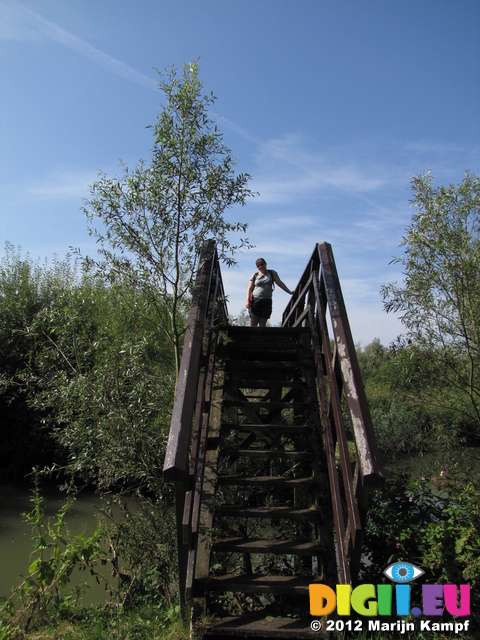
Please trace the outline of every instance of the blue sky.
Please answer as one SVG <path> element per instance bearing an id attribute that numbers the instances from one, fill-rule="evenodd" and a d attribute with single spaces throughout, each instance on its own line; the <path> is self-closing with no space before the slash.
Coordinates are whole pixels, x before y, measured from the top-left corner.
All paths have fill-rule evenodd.
<path id="1" fill-rule="evenodd" d="M 355 342 L 365 345 L 378 336 L 387 345 L 402 329 L 397 319 L 384 313 L 379 293 L 381 283 L 402 278 L 390 263 L 412 214 L 410 176 L 431 171 L 435 184 L 460 183 L 467 168 L 478 175 L 480 155 L 480 1 L 474 0 L 137 0 L 0 0 L 0 252 L 7 240 L 33 256 L 64 256 L 73 245 L 87 255 L 95 252 L 80 207 L 99 171 L 121 176 L 120 160 L 131 166 L 150 155 L 153 140 L 148 125 L 154 123 L 162 103 L 156 70 L 200 59 L 200 74 L 206 92 L 213 91 L 218 98 L 212 113 L 238 163 L 238 170 L 252 174 L 251 188 L 261 194 L 231 216 L 249 222 L 248 236 L 257 248 L 238 257 L 238 268 L 223 271 L 231 315 L 238 315 L 243 307 L 246 289 L 257 256 L 262 255 L 292 289 L 296 285 L 318 240 L 332 243 Z M 278 321 L 289 296 L 276 288 L 273 321 Z"/>

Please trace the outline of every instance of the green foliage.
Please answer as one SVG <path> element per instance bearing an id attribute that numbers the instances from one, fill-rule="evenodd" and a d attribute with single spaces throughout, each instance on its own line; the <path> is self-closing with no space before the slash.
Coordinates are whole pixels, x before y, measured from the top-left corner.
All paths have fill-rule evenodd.
<path id="1" fill-rule="evenodd" d="M 107 288 L 87 280 L 60 307 L 46 309 L 39 321 L 39 327 L 47 326 L 51 331 L 38 354 L 38 385 L 40 389 L 34 400 L 36 408 L 48 407 L 56 439 L 69 453 L 70 470 L 82 475 L 101 489 L 120 487 L 133 489 L 140 488 L 150 491 L 157 487 L 169 424 L 169 412 L 173 395 L 174 375 L 171 356 L 164 343 L 159 343 L 151 325 L 152 312 L 141 298 L 121 284 Z"/>
<path id="2" fill-rule="evenodd" d="M 383 346 L 379 340 L 374 340 L 369 346 L 357 350 L 358 359 L 370 407 L 373 422 L 380 449 L 387 458 L 397 458 L 407 454 L 437 450 L 477 443 L 476 420 L 470 415 L 465 415 L 458 411 L 459 402 L 452 400 L 455 396 L 446 381 L 438 378 L 430 358 L 424 358 L 417 346 L 400 341 L 388 348 Z"/>
<path id="3" fill-rule="evenodd" d="M 167 608 L 159 607 L 140 607 L 132 611 L 122 612 L 112 609 L 86 609 L 74 618 L 70 620 L 59 620 L 53 621 L 30 633 L 16 632 L 10 625 L 0 626 L 0 640 L 111 640 L 115 638 L 123 640 L 188 640 L 190 636 L 189 629 L 186 623 L 181 620 L 178 604 Z"/>
<path id="4" fill-rule="evenodd" d="M 0 264 L 0 420 L 5 427 L 1 430 L 1 473 L 10 480 L 24 477 L 34 466 L 51 463 L 54 453 L 54 447 L 44 427 L 44 412 L 33 408 L 30 403 L 37 390 L 35 378 L 37 343 L 46 340 L 46 336 L 37 331 L 32 333 L 32 329 L 43 310 L 53 307 L 66 290 L 73 286 L 76 276 L 76 268 L 67 257 L 63 262 L 55 259 L 50 263 L 34 262 L 28 255 L 24 257 L 11 244 L 6 243 L 4 256 Z"/>
<path id="5" fill-rule="evenodd" d="M 137 494 L 134 499 L 117 496 L 113 497 L 103 511 L 108 537 L 113 569 L 119 580 L 119 589 L 117 599 L 118 605 L 125 609 L 148 606 L 157 607 L 170 607 L 177 604 L 177 587 L 176 532 L 174 524 L 175 515 L 173 509 L 160 500 L 152 500 Z"/>
<path id="6" fill-rule="evenodd" d="M 387 481 L 385 489 L 372 492 L 369 510 L 366 538 L 365 542 L 367 563 L 363 564 L 362 582 L 377 582 L 387 565 L 395 561 L 407 561 L 417 565 L 425 571 L 425 581 L 431 583 L 470 583 L 472 593 L 478 593 L 480 586 L 480 539 L 478 535 L 480 528 L 480 478 L 477 470 L 450 458 L 437 466 L 437 470 L 417 480 L 398 472 Z M 478 626 L 480 615 L 477 599 L 472 598 L 472 626 Z"/>
<path id="7" fill-rule="evenodd" d="M 86 202 L 84 210 L 90 225 L 90 231 L 99 243 L 103 261 L 96 264 L 113 281 L 120 275 L 128 280 L 132 289 L 140 288 L 152 306 L 158 305 L 160 311 L 156 325 L 170 340 L 174 348 L 178 371 L 183 340 L 183 325 L 178 319 L 188 304 L 197 270 L 198 255 L 206 239 L 215 239 L 220 259 L 230 264 L 234 261 L 232 256 L 239 246 L 249 246 L 248 240 L 242 238 L 239 245 L 232 244 L 232 236 L 246 231 L 246 224 L 226 220 L 225 212 L 234 205 L 243 205 L 252 192 L 246 187 L 250 178 L 247 174 L 234 175 L 235 161 L 207 110 L 215 101 L 213 94 L 205 97 L 199 77 L 198 62 L 184 65 L 183 74 L 179 79 L 174 68 L 160 76 L 159 87 L 164 95 L 166 103 L 152 128 L 154 139 L 151 161 L 148 165 L 142 161 L 131 171 L 125 166 L 123 178 L 108 178 L 104 173 L 92 187 L 90 200 Z"/>
<path id="8" fill-rule="evenodd" d="M 97 637 L 112 637 L 107 634 L 120 626 L 128 629 L 128 637 L 137 638 L 149 637 L 148 630 L 169 629 L 178 618 L 178 604 L 176 600 L 176 541 L 172 524 L 174 513 L 160 501 L 153 502 L 141 496 L 126 499 L 116 495 L 99 513 L 97 529 L 89 536 L 71 534 L 66 523 L 75 501 L 73 486 L 69 488 L 64 504 L 53 519 L 46 518 L 37 473 L 35 480 L 32 511 L 24 515 L 32 530 L 33 549 L 29 563 L 28 575 L 0 607 L 0 634 L 3 629 L 9 630 L 8 638 L 23 638 L 25 633 L 50 625 L 59 625 L 64 620 L 76 621 L 79 628 L 91 617 L 83 604 L 83 597 L 92 579 L 105 586 L 106 604 L 93 615 L 97 628 L 103 630 Z M 86 578 L 73 587 L 71 582 L 74 572 L 85 572 Z M 126 620 L 120 624 L 118 613 L 126 615 Z"/>
<path id="9" fill-rule="evenodd" d="M 430 378 L 429 388 L 435 389 L 438 381 L 442 384 L 443 405 L 450 404 L 463 416 L 476 421 L 477 434 L 480 430 L 480 282 L 478 275 L 480 254 L 480 179 L 469 172 L 459 186 L 433 188 L 431 175 L 412 177 L 412 188 L 415 194 L 413 201 L 416 211 L 401 243 L 406 251 L 393 261 L 403 267 L 404 284 L 391 283 L 381 287 L 386 311 L 399 312 L 407 331 L 407 338 L 414 344 L 420 358 L 429 362 L 435 375 Z"/>
<path id="10" fill-rule="evenodd" d="M 165 608 L 144 606 L 125 613 L 121 617 L 108 611 L 103 611 L 102 615 L 96 614 L 89 619 L 82 620 L 78 626 L 82 631 L 82 640 L 111 640 L 111 638 L 120 638 L 124 640 L 147 640 L 151 639 L 176 640 L 188 640 L 190 636 L 188 627 L 181 619 L 179 605 L 173 605 Z M 65 638 L 70 637 L 66 634 Z"/>
<path id="11" fill-rule="evenodd" d="M 229 323 L 234 326 L 250 326 L 250 318 L 246 309 L 244 308 L 243 308 L 238 316 L 233 317 L 229 317 Z"/>
<path id="12" fill-rule="evenodd" d="M 248 174 L 234 175 L 235 162 L 207 111 L 216 98 L 202 95 L 197 63 L 185 65 L 182 78 L 178 78 L 175 69 L 161 76 L 159 86 L 167 101 L 152 129 L 155 141 L 150 165 L 141 162 L 131 173 L 126 167 L 123 179 L 108 179 L 103 173 L 92 188 L 92 198 L 84 205 L 90 228 L 100 247 L 100 260 L 70 261 L 36 264 L 8 245 L 2 265 L 0 300 L 0 412 L 17 427 L 22 422 L 25 428 L 15 456 L 20 460 L 30 442 L 48 444 L 49 457 L 34 459 L 41 447 L 32 447 L 32 463 L 43 463 L 103 490 L 136 497 L 134 510 L 127 509 L 124 500 L 104 512 L 108 523 L 90 540 L 69 537 L 65 529 L 66 506 L 53 526 L 45 521 L 39 495 L 30 521 L 35 530 L 35 554 L 22 588 L 24 628 L 50 622 L 53 617 L 76 613 L 69 593 L 65 593 L 73 568 L 91 560 L 86 545 L 108 540 L 111 567 L 119 583 L 115 596 L 121 609 L 174 603 L 173 581 L 175 544 L 169 508 L 171 488 L 164 485 L 161 473 L 187 310 L 197 267 L 198 251 L 206 239 L 215 239 L 221 260 L 231 265 L 237 248 L 250 245 L 245 237 L 233 244 L 232 237 L 245 233 L 246 225 L 228 220 L 225 213 L 233 206 L 242 205 L 251 194 Z M 97 546 L 91 556 L 101 560 Z M 115 516 L 121 504 L 121 520 Z"/>
<path id="13" fill-rule="evenodd" d="M 21 461 L 32 442 L 33 465 L 48 461 L 39 454 L 43 448 L 48 449 L 53 437 L 57 444 L 54 461 L 58 466 L 67 463 L 75 474 L 102 489 L 114 488 L 156 490 L 161 482 L 161 468 L 168 431 L 175 379 L 172 348 L 164 339 L 160 340 L 155 327 L 159 309 L 151 306 L 139 290 L 129 288 L 130 283 L 120 280 L 109 286 L 86 267 L 81 271 L 68 260 L 39 266 L 9 249 L 2 265 L 2 295 L 0 299 L 0 373 L 2 409 L 9 421 L 25 429 L 25 437 L 13 442 L 17 448 L 11 462 Z M 52 461 L 53 453 L 51 444 L 49 465 Z M 30 470 L 19 464 L 24 473 Z"/>

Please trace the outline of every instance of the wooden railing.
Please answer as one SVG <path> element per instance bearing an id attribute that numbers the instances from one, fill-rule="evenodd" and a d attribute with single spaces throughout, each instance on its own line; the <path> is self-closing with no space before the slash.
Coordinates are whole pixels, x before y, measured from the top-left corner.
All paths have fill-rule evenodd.
<path id="1" fill-rule="evenodd" d="M 305 326 L 311 329 L 324 436 L 339 562 L 340 580 L 348 584 L 352 579 L 351 570 L 359 561 L 368 487 L 380 486 L 383 482 L 383 473 L 375 436 L 336 268 L 331 246 L 327 243 L 318 243 L 299 283 L 283 314 L 282 322 L 285 327 Z M 355 446 L 355 460 L 352 464 L 342 406 L 342 392 L 346 403 L 349 425 Z M 342 471 L 338 472 L 337 458 Z M 332 335 L 329 335 L 329 319 Z M 348 519 L 345 524 L 344 511 Z"/>
<path id="2" fill-rule="evenodd" d="M 200 259 L 186 331 L 172 414 L 163 472 L 165 481 L 175 481 L 175 490 L 180 598 L 182 611 L 184 611 L 188 566 L 191 561 L 192 540 L 195 535 L 198 524 L 200 490 L 203 477 L 204 446 L 208 424 L 218 330 L 218 326 L 227 324 L 228 317 L 218 257 L 214 241 L 205 242 Z"/>

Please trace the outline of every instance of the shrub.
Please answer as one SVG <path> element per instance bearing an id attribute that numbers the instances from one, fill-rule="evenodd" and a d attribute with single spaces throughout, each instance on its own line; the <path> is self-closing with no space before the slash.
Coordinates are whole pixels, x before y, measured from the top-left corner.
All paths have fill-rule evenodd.
<path id="1" fill-rule="evenodd" d="M 414 481 L 404 473 L 390 478 L 384 489 L 372 492 L 366 532 L 365 547 L 366 551 L 361 576 L 363 582 L 377 582 L 387 566 L 394 561 L 407 561 L 417 565 L 425 571 L 425 581 L 433 583 L 470 583 L 472 593 L 478 593 L 480 586 L 480 483 L 478 474 L 472 469 L 452 459 L 437 466 L 437 471 Z M 480 615 L 477 598 L 472 598 L 472 626 L 478 626 Z"/>

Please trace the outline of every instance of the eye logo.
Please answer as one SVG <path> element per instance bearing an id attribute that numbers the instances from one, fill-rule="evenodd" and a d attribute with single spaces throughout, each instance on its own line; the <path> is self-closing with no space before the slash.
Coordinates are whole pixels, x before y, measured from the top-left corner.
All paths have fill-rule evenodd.
<path id="1" fill-rule="evenodd" d="M 390 565 L 383 571 L 386 577 L 395 582 L 400 583 L 407 583 L 415 579 L 424 574 L 424 571 L 412 564 L 407 562 L 398 562 Z"/>

